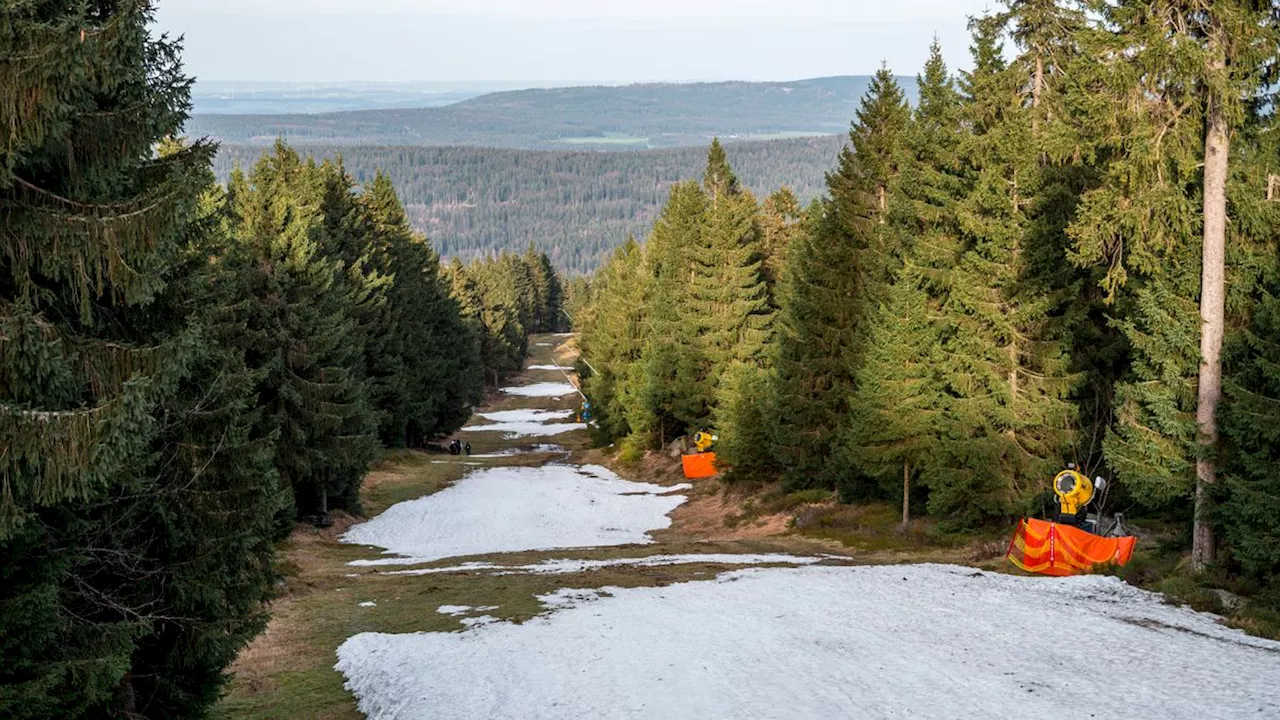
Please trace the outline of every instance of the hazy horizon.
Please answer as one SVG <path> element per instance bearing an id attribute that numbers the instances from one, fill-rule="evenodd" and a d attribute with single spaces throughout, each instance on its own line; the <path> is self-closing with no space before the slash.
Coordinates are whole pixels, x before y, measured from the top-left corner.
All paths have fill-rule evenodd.
<path id="1" fill-rule="evenodd" d="M 644 82 L 790 81 L 818 77 L 873 74 L 884 60 L 897 75 L 915 75 L 923 65 L 931 40 L 937 36 L 953 69 L 968 66 L 968 17 L 996 4 L 989 0 L 903 0 L 892 5 L 856 0 L 793 0 L 782 7 L 770 0 L 651 0 L 641 9 L 603 5 L 585 0 L 545 0 L 536 4 L 514 0 L 431 0 L 429 7 L 407 0 L 224 0 L 215 6 L 202 0 L 160 0 L 157 12 L 156 29 L 185 37 L 185 67 L 202 85 L 242 82 L 321 84 L 382 83 L 503 84 L 514 86 L 621 85 Z"/>

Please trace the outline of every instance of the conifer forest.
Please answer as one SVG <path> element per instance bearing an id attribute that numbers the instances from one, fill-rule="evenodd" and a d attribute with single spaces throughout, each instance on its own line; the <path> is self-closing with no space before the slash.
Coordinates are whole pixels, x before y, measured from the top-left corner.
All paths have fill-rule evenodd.
<path id="1" fill-rule="evenodd" d="M 1055 501 L 1050 481 L 1068 462 L 1109 481 L 1109 508 L 1177 531 L 1167 543 L 1182 577 L 1216 579 L 1280 619 L 1280 3 L 1266 0 L 1006 0 L 970 22 L 969 70 L 950 69 L 937 42 L 911 88 L 884 66 L 863 94 L 847 136 L 744 149 L 755 193 L 738 173 L 728 141 L 697 148 L 698 173 L 684 170 L 689 150 L 660 150 L 664 178 L 650 179 L 637 157 L 467 149 L 368 149 L 353 172 L 335 151 L 315 158 L 285 142 L 221 156 L 216 141 L 186 133 L 193 79 L 184 72 L 181 41 L 153 30 L 153 0 L 0 0 L 0 718 L 205 718 L 228 691 L 233 660 L 266 628 L 290 566 L 280 560 L 298 528 L 328 528 L 337 516 L 363 518 L 367 474 L 393 453 L 436 453 L 529 358 L 533 335 L 574 332 L 593 448 L 624 465 L 664 454 L 701 430 L 712 432 L 726 493 L 764 487 L 831 495 L 833 505 L 888 504 L 904 525 L 926 517 L 944 538 L 1003 532 L 1020 517 L 1043 517 Z M 412 216 L 455 172 L 477 175 L 500 196 L 509 182 L 536 183 L 561 166 L 589 193 L 596 177 L 635 171 L 603 236 L 553 236 L 582 198 L 539 186 L 538 202 L 507 218 L 502 239 L 468 237 L 443 250 Z M 436 153 L 430 187 L 392 182 L 394 165 L 416 165 L 416 155 Z M 494 152 L 529 165 L 515 181 L 483 170 Z M 780 179 L 813 176 L 813 187 L 787 187 Z M 796 169 L 818 154 L 826 167 Z"/>
<path id="2" fill-rule="evenodd" d="M 949 70 L 936 43 L 916 83 L 919 102 L 911 107 L 889 67 L 881 70 L 864 97 L 822 199 L 802 207 L 785 187 L 759 199 L 739 183 L 719 142 L 711 145 L 702 179 L 677 185 L 645 240 L 628 240 L 590 281 L 580 313 L 586 393 L 595 401 L 601 432 L 636 457 L 704 427 L 719 433 L 718 461 L 731 482 L 781 481 L 791 490 L 831 489 L 847 502 L 900 502 L 904 525 L 913 513 L 928 514 L 955 532 L 1042 512 L 1053 503 L 1049 480 L 1068 462 L 1114 479 L 1113 506 L 1184 523 L 1194 568 L 1214 567 L 1274 588 L 1280 568 L 1280 348 L 1276 312 L 1280 273 L 1280 121 L 1275 113 L 1280 10 L 1273 2 L 1065 2 L 1022 0 L 972 22 L 971 71 Z"/>
<path id="3" fill-rule="evenodd" d="M 358 188 L 342 165 L 303 158 L 283 144 L 220 187 L 210 167 L 216 148 L 200 140 L 179 140 L 191 81 L 182 74 L 178 45 L 148 33 L 149 4 L 140 0 L 5 3 L 0 28 L 0 235 L 4 248 L 0 327 L 4 410 L 0 418 L 0 718 L 199 716 L 219 696 L 229 662 L 263 628 L 277 576 L 273 547 L 299 520 L 323 524 L 332 510 L 359 511 L 359 485 L 379 447 L 421 447 L 463 425 L 489 382 L 521 362 L 529 334 L 560 329 L 561 282 L 542 253 L 505 254 L 444 268 L 427 240 L 411 231 L 396 191 L 381 174 Z"/>

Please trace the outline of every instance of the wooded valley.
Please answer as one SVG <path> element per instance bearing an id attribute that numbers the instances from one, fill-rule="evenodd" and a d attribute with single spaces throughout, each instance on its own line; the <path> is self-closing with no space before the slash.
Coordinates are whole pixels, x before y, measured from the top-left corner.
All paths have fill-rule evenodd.
<path id="1" fill-rule="evenodd" d="M 468 261 L 497 250 L 522 251 L 532 243 L 547 254 L 560 271 L 576 274 L 592 272 L 629 235 L 641 237 L 650 229 L 674 183 L 698 174 L 705 158 L 703 148 L 680 148 L 632 152 L 557 152 L 465 147 L 304 146 L 306 151 L 320 158 L 341 159 L 345 169 L 361 184 L 383 171 L 392 179 L 415 229 L 427 233 L 439 254 Z M 836 135 L 817 138 L 726 144 L 726 150 L 746 187 L 762 193 L 786 185 L 805 203 L 821 194 L 825 169 L 834 161 L 848 138 Z M 249 167 L 269 149 L 254 146 L 223 145 L 214 163 L 218 178 L 225 179 L 236 166 Z"/>
<path id="2" fill-rule="evenodd" d="M 266 627 L 292 541 L 361 512 L 361 485 L 390 449 L 415 458 L 464 425 L 488 390 L 524 367 L 532 333 L 579 332 L 546 345 L 538 368 L 556 381 L 510 388 L 500 424 L 568 420 L 590 463 L 655 461 L 701 429 L 716 434 L 719 477 L 699 487 L 704 506 L 759 488 L 816 492 L 827 510 L 858 504 L 901 507 L 904 528 L 922 516 L 938 544 L 1044 513 L 1054 473 L 1070 462 L 1109 480 L 1108 509 L 1168 529 L 1135 580 L 1172 579 L 1193 593 L 1228 589 L 1248 599 L 1254 630 L 1280 627 L 1280 4 L 1247 0 L 1161 2 L 1018 0 L 972 22 L 971 70 L 951 72 L 936 41 L 920 77 L 827 78 L 800 82 L 542 90 L 485 96 L 442 108 L 267 119 L 189 117 L 191 85 L 177 40 L 154 32 L 151 0 L 22 0 L 0 8 L 0 718 L 170 718 L 207 716 L 229 685 L 231 663 Z M 436 622 L 452 611 L 432 591 L 446 583 L 479 613 L 517 605 L 516 620 L 607 598 L 569 599 L 546 566 L 604 569 L 643 583 L 732 592 L 753 583 L 712 582 L 696 535 L 663 540 L 692 570 L 657 576 L 658 559 L 604 555 L 599 548 L 647 543 L 693 488 L 628 482 L 602 467 L 558 465 L 554 448 L 526 465 L 494 466 L 480 499 L 517 487 L 535 502 L 525 524 L 552 539 L 442 552 L 406 566 L 491 551 L 522 553 L 517 562 L 410 570 L 432 576 L 370 573 L 371 583 L 415 595 Z M 774 594 L 737 597 L 776 635 L 774 600 L 812 607 L 791 578 L 808 578 L 829 600 L 887 583 L 905 600 L 914 590 L 861 567 L 818 566 L 832 558 L 816 539 Z M 353 631 L 321 613 L 306 615 L 361 640 L 367 696 L 404 710 L 384 671 L 380 633 Z M 1025 579 L 932 565 L 911 574 L 944 605 L 946 589 Z M 625 154 L 406 145 L 481 142 L 497 133 L 528 147 L 700 144 Z M 550 515 L 568 501 L 577 511 L 557 522 L 589 526 L 589 560 L 524 554 L 566 547 Z M 374 608 L 342 591 L 352 553 L 329 537 L 329 607 Z M 1021 620 L 1070 632 L 1058 587 L 1048 586 Z M 1187 634 L 1249 656 L 1258 677 L 1275 667 L 1266 648 L 1189 630 Z M 844 131 L 847 135 L 738 144 L 709 136 Z M 480 565 L 503 598 L 483 607 L 467 578 Z M 355 709 L 333 668 L 335 641 L 321 654 L 327 687 Z M 680 122 L 643 110 L 655 92 L 686 109 Z M 1115 578 L 1091 578 L 1097 607 L 1120 602 Z M 582 405 L 562 365 L 581 351 Z M 1126 616 L 1112 621 L 1155 638 L 1169 629 Z M 623 533 L 615 520 L 643 504 L 651 517 Z M 539 626 L 502 621 L 469 641 Z M 587 654 L 571 643 L 557 659 L 577 671 Z M 556 703 L 564 676 L 538 678 Z M 717 599 L 692 618 L 724 620 Z M 435 493 L 472 470 L 436 475 Z M 880 631 L 892 640 L 906 622 L 894 615 Z M 394 634 L 422 641 L 421 627 L 395 626 Z M 471 539 L 502 534 L 474 520 Z M 315 691 L 299 680 L 292 698 Z"/>

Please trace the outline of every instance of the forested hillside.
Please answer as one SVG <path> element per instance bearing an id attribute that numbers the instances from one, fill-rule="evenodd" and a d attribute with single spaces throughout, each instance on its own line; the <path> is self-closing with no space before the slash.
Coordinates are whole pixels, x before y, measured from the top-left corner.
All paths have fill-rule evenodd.
<path id="1" fill-rule="evenodd" d="M 438 254 L 411 229 L 390 180 L 378 174 L 358 185 L 339 165 L 305 159 L 283 144 L 222 186 L 215 184 L 210 143 L 175 141 L 185 118 L 190 82 L 182 73 L 178 45 L 148 33 L 152 5 L 146 1 L 6 4 L 0 49 L 0 247 L 0 579 L 0 718 L 201 717 L 219 697 L 236 654 L 265 626 L 267 602 L 279 591 L 275 546 L 300 521 L 327 526 L 336 512 L 360 513 L 360 485 L 379 447 L 421 446 L 461 427 L 482 395 L 483 382 L 519 365 L 530 333 L 558 328 L 561 292 L 548 258 L 533 251 L 442 274 Z"/>
<path id="2" fill-rule="evenodd" d="M 1275 314 L 1280 266 L 1280 132 L 1273 91 L 1280 13 L 1273 3 L 1100 3 L 1098 16 L 1047 0 L 1021 3 L 974 23 L 972 71 L 954 75 L 936 46 L 916 84 L 921 101 L 913 108 L 888 70 L 876 75 L 857 112 L 848 148 L 830 171 L 825 196 L 802 213 L 784 194 L 761 202 L 736 179 L 721 145 L 713 142 L 701 181 L 676 185 L 645 243 L 625 242 L 576 298 L 590 395 L 603 432 L 633 457 L 705 427 L 718 432 L 720 466 L 731 480 L 782 481 L 790 489 L 835 489 L 845 501 L 888 500 L 901 504 L 904 527 L 913 513 L 932 515 L 947 530 L 973 528 L 1039 512 L 1052 501 L 1048 482 L 1068 461 L 1113 480 L 1107 506 L 1134 516 L 1178 522 L 1192 570 L 1228 582 L 1275 586 L 1280 569 L 1276 431 L 1280 425 Z"/>
<path id="3" fill-rule="evenodd" d="M 631 153 L 599 152 L 556 152 L 464 147 L 307 147 L 308 152 L 327 159 L 341 156 L 345 168 L 360 183 L 383 171 L 393 180 L 415 229 L 426 233 L 442 256 L 469 259 L 497 250 L 522 251 L 531 243 L 546 252 L 559 270 L 574 273 L 593 271 L 627 235 L 642 236 L 649 230 L 674 182 L 699 176 L 706 155 L 701 148 L 680 148 Z M 817 197 L 823 188 L 823 176 L 847 139 L 843 134 L 817 138 L 726 144 L 726 151 L 746 187 L 762 193 L 785 185 L 805 203 Z M 267 149 L 254 146 L 223 145 L 214 164 L 220 178 L 228 177 L 234 166 L 250 167 Z"/>
<path id="4" fill-rule="evenodd" d="M 197 115 L 187 122 L 186 133 L 229 143 L 271 144 L 278 136 L 291 142 L 313 145 L 468 145 L 532 149 L 636 149 L 703 145 L 713 136 L 743 140 L 840 133 L 847 129 L 848 120 L 869 80 L 866 76 L 845 76 L 780 83 L 748 82 L 631 85 L 622 87 L 584 87 L 524 90 L 485 95 L 444 107 L 376 110 L 309 115 Z"/>

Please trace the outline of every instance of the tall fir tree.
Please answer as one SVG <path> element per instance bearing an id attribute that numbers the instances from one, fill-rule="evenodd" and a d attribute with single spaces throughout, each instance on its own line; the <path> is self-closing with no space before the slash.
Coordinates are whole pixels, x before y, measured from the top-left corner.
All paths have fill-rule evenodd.
<path id="1" fill-rule="evenodd" d="M 359 511 L 359 485 L 376 448 L 376 417 L 364 372 L 364 334 L 355 321 L 371 292 L 357 283 L 362 273 L 343 258 L 338 241 L 326 225 L 326 170 L 300 159 L 296 152 L 278 142 L 275 152 L 259 162 L 249 177 L 235 176 L 231 186 L 236 242 L 230 258 L 247 278 L 247 290 L 256 302 L 250 311 L 245 342 L 250 366 L 265 370 L 259 389 L 269 430 L 277 433 L 276 466 L 282 479 L 293 489 L 298 516 L 325 521 L 331 509 Z"/>
<path id="2" fill-rule="evenodd" d="M 878 481 L 874 488 L 847 477 L 838 486 L 841 501 L 894 496 L 900 482 L 903 526 L 909 522 L 912 492 L 918 497 L 933 482 L 943 454 L 942 439 L 937 431 L 946 404 L 939 364 L 942 353 L 938 324 L 930 318 L 927 296 L 915 267 L 902 267 L 886 301 L 874 316 L 866 361 L 858 370 L 856 399 L 841 445 L 843 459 L 856 466 L 861 475 Z"/>
<path id="3" fill-rule="evenodd" d="M 638 362 L 628 373 L 626 400 L 630 428 L 640 445 L 662 444 L 685 434 L 705 421 L 713 401 L 713 384 L 703 370 L 704 349 L 698 344 L 698 327 L 692 298 L 693 258 L 701 243 L 702 225 L 708 201 L 705 191 L 697 183 L 687 182 L 674 185 L 667 203 L 643 249 L 645 319 L 643 350 Z"/>
<path id="4" fill-rule="evenodd" d="M 0 293 L 0 431 L 5 449 L 0 474 L 0 715 L 15 718 L 103 716 L 168 717 L 201 715 L 217 697 L 226 665 L 262 626 L 262 607 L 273 583 L 270 521 L 276 496 L 265 455 L 247 432 L 252 414 L 251 382 L 234 351 L 220 347 L 216 310 L 223 299 L 208 261 L 219 250 L 207 198 L 213 148 L 201 142 L 184 148 L 167 142 L 185 122 L 191 81 L 182 74 L 177 43 L 148 35 L 150 5 L 143 1 L 11 4 L 4 9 L 0 52 L 0 194 L 3 289 Z"/>
<path id="5" fill-rule="evenodd" d="M 644 332 L 646 279 L 643 274 L 642 250 L 632 237 L 616 250 L 608 262 L 596 275 L 591 285 L 592 303 L 576 315 L 582 355 L 589 359 L 589 373 L 583 383 L 584 392 L 592 401 L 596 423 L 609 438 L 624 438 L 633 432 L 629 423 L 633 417 L 628 408 L 629 379 L 644 350 Z"/>
<path id="6" fill-rule="evenodd" d="M 949 466 L 931 499 L 936 511 L 978 522 L 980 513 L 998 517 L 1028 510 L 1060 466 L 1070 442 L 1075 413 L 1068 396 L 1072 388 L 1071 360 L 1059 309 L 1063 301 L 1057 276 L 1067 264 L 1063 245 L 1046 243 L 1032 230 L 1043 181 L 1035 92 L 1044 93 L 1044 78 L 1022 76 L 1022 63 L 1006 69 L 995 44 L 994 28 L 979 24 L 975 47 L 975 69 L 964 79 L 967 100 L 961 113 L 967 130 L 960 148 L 967 193 L 953 204 L 960 248 L 938 311 L 942 342 L 941 369 L 947 380 L 947 405 L 940 427 L 946 436 L 943 463 Z M 1032 87 L 1032 99 L 1022 97 L 1026 87 Z"/>
<path id="7" fill-rule="evenodd" d="M 451 296 L 440 271 L 439 258 L 424 237 L 414 234 L 388 175 L 379 172 L 360 197 L 372 224 L 371 233 L 388 255 L 388 271 L 393 279 L 386 298 L 393 343 L 382 366 L 392 368 L 390 391 L 381 398 L 380 408 L 384 414 L 380 433 L 386 445 L 420 447 L 431 439 L 451 433 L 467 421 L 483 390 L 479 338 L 464 324 L 458 303 Z"/>
<path id="8" fill-rule="evenodd" d="M 780 295 L 779 330 L 775 353 L 777 411 L 776 452 L 787 469 L 787 482 L 794 486 L 834 486 L 848 471 L 833 457 L 832 448 L 850 412 L 856 372 L 861 365 L 867 329 L 863 323 L 885 289 L 890 256 L 896 244 L 886 221 L 893 203 L 890 188 L 896 183 L 898 147 L 909 121 L 909 108 L 892 74 L 886 66 L 875 75 L 850 132 L 850 145 L 840 155 L 838 169 L 827 176 L 828 197 L 808 214 L 807 228 L 788 250 L 788 263 Z"/>
<path id="9" fill-rule="evenodd" d="M 1106 441 L 1107 461 L 1142 501 L 1154 506 L 1195 495 L 1193 566 L 1201 570 L 1214 560 L 1214 539 L 1210 522 L 1210 492 L 1216 480 L 1216 416 L 1221 388 L 1221 347 L 1225 326 L 1227 191 L 1231 139 L 1242 126 L 1248 101 L 1259 96 L 1264 69 L 1278 48 L 1273 4 L 1248 0 L 1222 2 L 1100 3 L 1096 9 L 1106 23 L 1080 34 L 1086 60 L 1074 65 L 1074 105 L 1106 164 L 1102 185 L 1086 194 L 1072 229 L 1077 263 L 1107 267 L 1104 284 L 1117 302 L 1120 328 L 1132 347 L 1132 371 L 1115 393 L 1116 427 Z"/>

